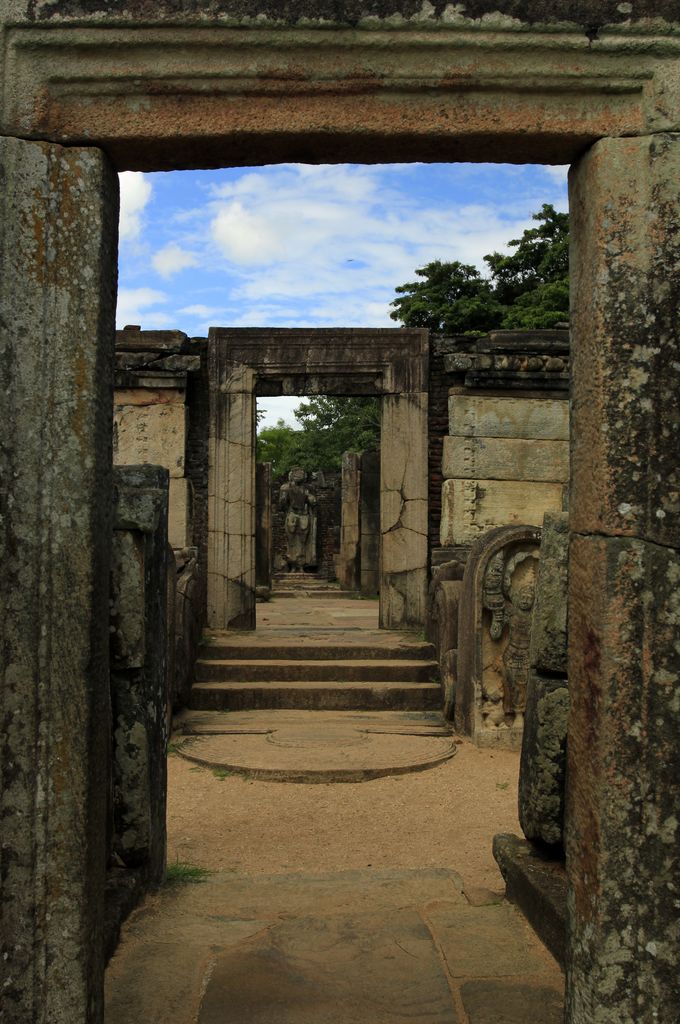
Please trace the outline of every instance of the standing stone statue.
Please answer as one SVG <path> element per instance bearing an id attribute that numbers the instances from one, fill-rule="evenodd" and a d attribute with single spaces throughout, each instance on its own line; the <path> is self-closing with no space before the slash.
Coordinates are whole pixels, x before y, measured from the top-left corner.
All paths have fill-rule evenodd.
<path id="1" fill-rule="evenodd" d="M 288 482 L 281 487 L 279 498 L 279 507 L 286 511 L 285 525 L 286 543 L 286 558 L 288 571 L 300 571 L 317 565 L 317 526 L 316 497 L 306 486 L 306 472 L 300 467 L 294 467 L 289 471 Z"/>

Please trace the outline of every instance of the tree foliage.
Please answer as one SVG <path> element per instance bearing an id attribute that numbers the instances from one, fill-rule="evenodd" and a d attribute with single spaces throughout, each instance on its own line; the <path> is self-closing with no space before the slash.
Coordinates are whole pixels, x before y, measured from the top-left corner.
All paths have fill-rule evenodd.
<path id="1" fill-rule="evenodd" d="M 484 279 L 474 266 L 461 263 L 457 261 L 446 263 L 436 260 L 414 271 L 422 280 L 407 283 L 396 288 L 398 297 L 391 304 L 394 309 L 390 314 L 391 318 L 400 321 L 407 327 L 421 327 L 437 333 L 451 333 L 484 332 L 499 326 L 505 311 L 494 295 L 490 283 Z"/>
<path id="2" fill-rule="evenodd" d="M 276 426 L 261 428 L 257 440 L 257 461 L 272 462 L 274 476 L 286 473 L 295 465 L 301 466 L 307 471 L 340 469 L 343 452 L 371 450 L 379 445 L 380 429 L 380 407 L 376 398 L 340 398 L 324 396 L 315 396 L 303 401 L 294 412 L 302 428 L 296 429 L 279 420 Z"/>
<path id="3" fill-rule="evenodd" d="M 439 333 L 483 333 L 496 328 L 519 329 L 551 328 L 569 317 L 569 215 L 558 212 L 548 203 L 531 217 L 538 225 L 524 231 L 521 237 L 507 243 L 514 251 L 508 254 L 495 252 L 483 257 L 490 271 L 487 279 L 472 266 L 455 261 L 446 263 L 437 260 L 415 271 L 422 280 L 396 287 L 397 297 L 392 303 L 391 317 L 407 326 L 428 328 Z"/>

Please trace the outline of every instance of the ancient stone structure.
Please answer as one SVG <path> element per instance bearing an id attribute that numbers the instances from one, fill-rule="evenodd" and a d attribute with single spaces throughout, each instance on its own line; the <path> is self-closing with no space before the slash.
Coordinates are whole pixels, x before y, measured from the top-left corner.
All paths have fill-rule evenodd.
<path id="1" fill-rule="evenodd" d="M 444 367 L 450 381 L 448 436 L 443 438 L 440 544 L 449 554 L 457 556 L 487 530 L 500 525 L 525 524 L 540 526 L 545 511 L 560 511 L 565 505 L 569 466 L 568 331 L 496 331 L 472 342 L 466 337 L 434 340 L 435 348 L 442 351 Z"/>
<path id="2" fill-rule="evenodd" d="M 179 331 L 142 331 L 139 327 L 131 326 L 116 332 L 116 367 L 114 401 L 114 465 L 150 464 L 164 466 L 169 471 L 169 541 L 173 548 L 182 549 L 193 545 L 193 486 L 187 474 L 187 442 L 189 423 L 187 396 L 188 375 L 199 373 L 201 366 L 200 344 Z"/>
<path id="3" fill-rule="evenodd" d="M 342 477 L 341 529 L 340 549 L 336 561 L 339 581 L 345 589 L 358 591 L 367 597 L 376 597 L 380 592 L 380 456 L 378 452 L 365 452 L 360 454 L 348 453 L 343 454 Z"/>
<path id="4" fill-rule="evenodd" d="M 357 591 L 361 586 L 361 526 L 360 493 L 361 481 L 360 454 L 352 452 L 345 452 L 342 458 L 341 483 L 341 522 L 340 547 L 336 563 L 337 577 L 343 589 Z"/>
<path id="5" fill-rule="evenodd" d="M 256 470 L 256 589 L 258 596 L 268 596 L 271 590 L 274 559 L 274 538 L 272 488 L 272 463 L 257 463 Z"/>
<path id="6" fill-rule="evenodd" d="M 507 526 L 490 530 L 473 544 L 467 561 L 459 600 L 458 653 L 455 693 L 455 718 L 457 729 L 471 736 L 480 745 L 498 744 L 518 748 L 521 743 L 529 669 L 529 649 L 532 609 L 534 598 L 540 529 L 528 526 Z"/>
<path id="7" fill-rule="evenodd" d="M 165 583 L 168 573 L 167 525 L 168 517 L 168 474 L 165 468 L 146 465 L 117 468 L 114 473 L 114 536 L 111 577 L 111 673 L 113 833 L 112 850 L 117 864 L 128 871 L 118 882 L 130 892 L 129 871 L 136 873 L 137 896 L 144 886 L 159 886 L 165 871 L 165 835 L 167 718 L 170 705 L 167 634 L 172 625 L 173 606 L 168 607 Z"/>
<path id="8" fill-rule="evenodd" d="M 380 452 L 362 452 L 360 459 L 360 529 L 361 533 L 360 546 L 360 592 L 367 597 L 374 597 L 379 594 L 380 582 Z"/>
<path id="9" fill-rule="evenodd" d="M 458 664 L 458 632 L 460 609 L 460 602 L 463 586 L 464 563 L 457 561 L 449 561 L 434 569 L 428 592 L 428 617 L 426 627 L 426 637 L 434 644 L 438 658 L 443 694 L 443 710 L 446 719 L 453 719 L 455 711 L 455 701 Z"/>
<path id="10" fill-rule="evenodd" d="M 427 586 L 427 413 L 428 333 L 421 330 L 313 330 L 212 328 L 208 336 L 211 407 L 209 453 L 208 625 L 214 628 L 253 628 L 255 621 L 255 457 L 254 459 L 256 394 L 337 394 L 380 395 L 382 405 L 380 510 L 381 538 L 380 622 L 384 628 L 409 628 L 424 623 Z"/>
<path id="11" fill-rule="evenodd" d="M 529 659 L 530 666 L 520 773 L 519 800 L 519 815 L 522 829 L 527 839 L 561 848 L 563 838 L 567 725 L 569 702 L 567 679 L 567 598 L 568 518 L 566 513 L 548 513 L 544 518 L 532 620 Z"/>
<path id="12" fill-rule="evenodd" d="M 679 888 L 677 784 L 667 765 L 677 764 L 680 708 L 677 656 L 679 537 L 677 457 L 678 240 L 680 236 L 680 18 L 675 0 L 590 3 L 470 0 L 463 7 L 410 0 L 330 0 L 282 6 L 272 0 L 107 3 L 102 0 L 8 0 L 0 14 L 2 105 L 0 248 L 2 481 L 12 481 L 12 502 L 3 494 L 2 657 L 4 744 L 2 810 L 4 879 L 2 985 L 8 1023 L 100 1024 L 107 730 L 108 575 L 111 555 L 110 389 L 112 384 L 117 170 L 210 166 L 289 160 L 489 160 L 572 162 L 572 412 L 569 598 L 570 711 L 566 829 L 567 869 L 571 881 L 566 1024 L 647 1024 L 674 1019 L 678 1006 L 677 912 L 669 895 Z M 382 531 L 401 523 L 382 550 L 388 623 L 424 621 L 410 594 L 425 592 L 425 565 L 407 543 L 399 491 L 404 467 L 393 459 L 383 466 Z M 384 434 L 391 433 L 400 402 L 408 406 L 406 437 L 419 436 L 427 389 L 404 374 L 383 397 Z M 250 586 L 252 521 L 237 515 L 238 585 Z M 219 471 L 249 486 L 249 462 L 223 457 L 226 434 L 216 434 Z M 228 605 L 212 600 L 213 623 L 251 616 L 239 598 Z M 225 545 L 227 523 L 212 490 L 212 543 Z M 249 389 L 232 378 L 233 407 L 247 413 Z M 212 594 L 224 591 L 226 565 L 218 558 Z M 426 495 L 408 493 L 409 516 Z M 220 403 L 220 430 L 232 399 Z M 426 450 L 413 463 L 427 466 Z"/>

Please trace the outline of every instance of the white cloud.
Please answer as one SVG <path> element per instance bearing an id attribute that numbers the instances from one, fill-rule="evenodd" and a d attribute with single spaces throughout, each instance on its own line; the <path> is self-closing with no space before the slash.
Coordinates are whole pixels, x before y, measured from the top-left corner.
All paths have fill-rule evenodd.
<path id="1" fill-rule="evenodd" d="M 144 173 L 127 171 L 119 174 L 120 190 L 120 206 L 119 231 L 121 240 L 130 240 L 138 237 L 141 231 L 142 223 L 142 214 L 152 196 L 152 185 Z"/>
<path id="2" fill-rule="evenodd" d="M 189 316 L 209 317 L 222 312 L 219 308 L 210 307 L 202 304 L 195 304 L 179 309 L 177 314 Z"/>
<path id="3" fill-rule="evenodd" d="M 159 275 L 167 279 L 185 268 L 198 265 L 198 256 L 182 248 L 176 243 L 172 242 L 166 245 L 155 254 L 152 260 L 153 267 Z"/>
<path id="4" fill-rule="evenodd" d="M 569 165 L 558 165 L 554 166 L 548 165 L 543 165 L 544 172 L 555 182 L 560 185 L 565 185 L 567 178 L 569 169 Z"/>
<path id="5" fill-rule="evenodd" d="M 168 326 L 173 326 L 173 318 L 168 314 L 153 308 L 167 303 L 168 298 L 165 293 L 146 287 L 142 287 L 134 289 L 120 288 L 118 294 L 116 319 L 118 330 L 129 324 L 139 324 L 145 329 L 162 328 Z"/>
<path id="6" fill-rule="evenodd" d="M 273 299 L 334 301 L 336 296 L 347 296 L 323 322 L 354 324 L 360 322 L 358 310 L 371 307 L 371 326 L 384 323 L 395 285 L 414 278 L 414 269 L 436 259 L 459 260 L 485 270 L 483 255 L 507 247 L 507 239 L 520 235 L 531 223 L 523 203 L 515 212 L 504 207 L 502 195 L 497 203 L 477 203 L 460 206 L 423 205 L 389 183 L 383 167 L 313 166 L 289 165 L 248 174 L 213 190 L 210 234 L 227 271 L 240 278 L 238 293 L 251 307 Z M 248 322 L 266 324 L 278 320 L 259 317 Z M 238 322 L 246 323 L 245 310 Z"/>

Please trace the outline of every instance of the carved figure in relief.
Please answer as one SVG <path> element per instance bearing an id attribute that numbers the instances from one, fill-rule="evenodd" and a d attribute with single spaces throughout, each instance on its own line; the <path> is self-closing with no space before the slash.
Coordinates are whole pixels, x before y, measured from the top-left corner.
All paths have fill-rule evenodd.
<path id="1" fill-rule="evenodd" d="M 531 612 L 534 600 L 535 576 L 533 566 L 528 572 L 520 566 L 529 559 L 535 563 L 536 553 L 523 550 L 517 552 L 506 560 L 506 552 L 500 550 L 490 560 L 485 574 L 482 591 L 482 604 L 492 614 L 489 629 L 491 640 L 500 647 L 500 642 L 507 626 L 507 643 L 493 660 L 502 681 L 502 711 L 495 705 L 499 697 L 490 692 L 485 694 L 486 710 L 495 724 L 499 724 L 499 716 L 511 722 L 517 716 L 523 714 L 526 704 L 526 693 L 529 671 L 529 650 L 531 627 Z M 486 680 L 486 689 L 493 689 L 490 678 Z M 520 582 L 513 580 L 518 569 Z"/>
<path id="2" fill-rule="evenodd" d="M 279 497 L 279 507 L 286 512 L 285 524 L 286 544 L 286 559 L 288 572 L 316 566 L 317 562 L 316 546 L 317 528 L 316 497 L 306 485 L 306 472 L 300 467 L 294 467 L 289 471 L 288 482 L 281 487 Z"/>
<path id="3" fill-rule="evenodd" d="M 503 704 L 506 714 L 523 713 L 526 706 L 526 696 L 529 668 L 529 650 L 531 627 L 531 611 L 534 599 L 534 584 L 522 585 L 515 593 L 511 592 L 510 597 L 511 604 L 508 610 L 508 642 L 502 657 L 504 672 L 504 691 Z"/>

